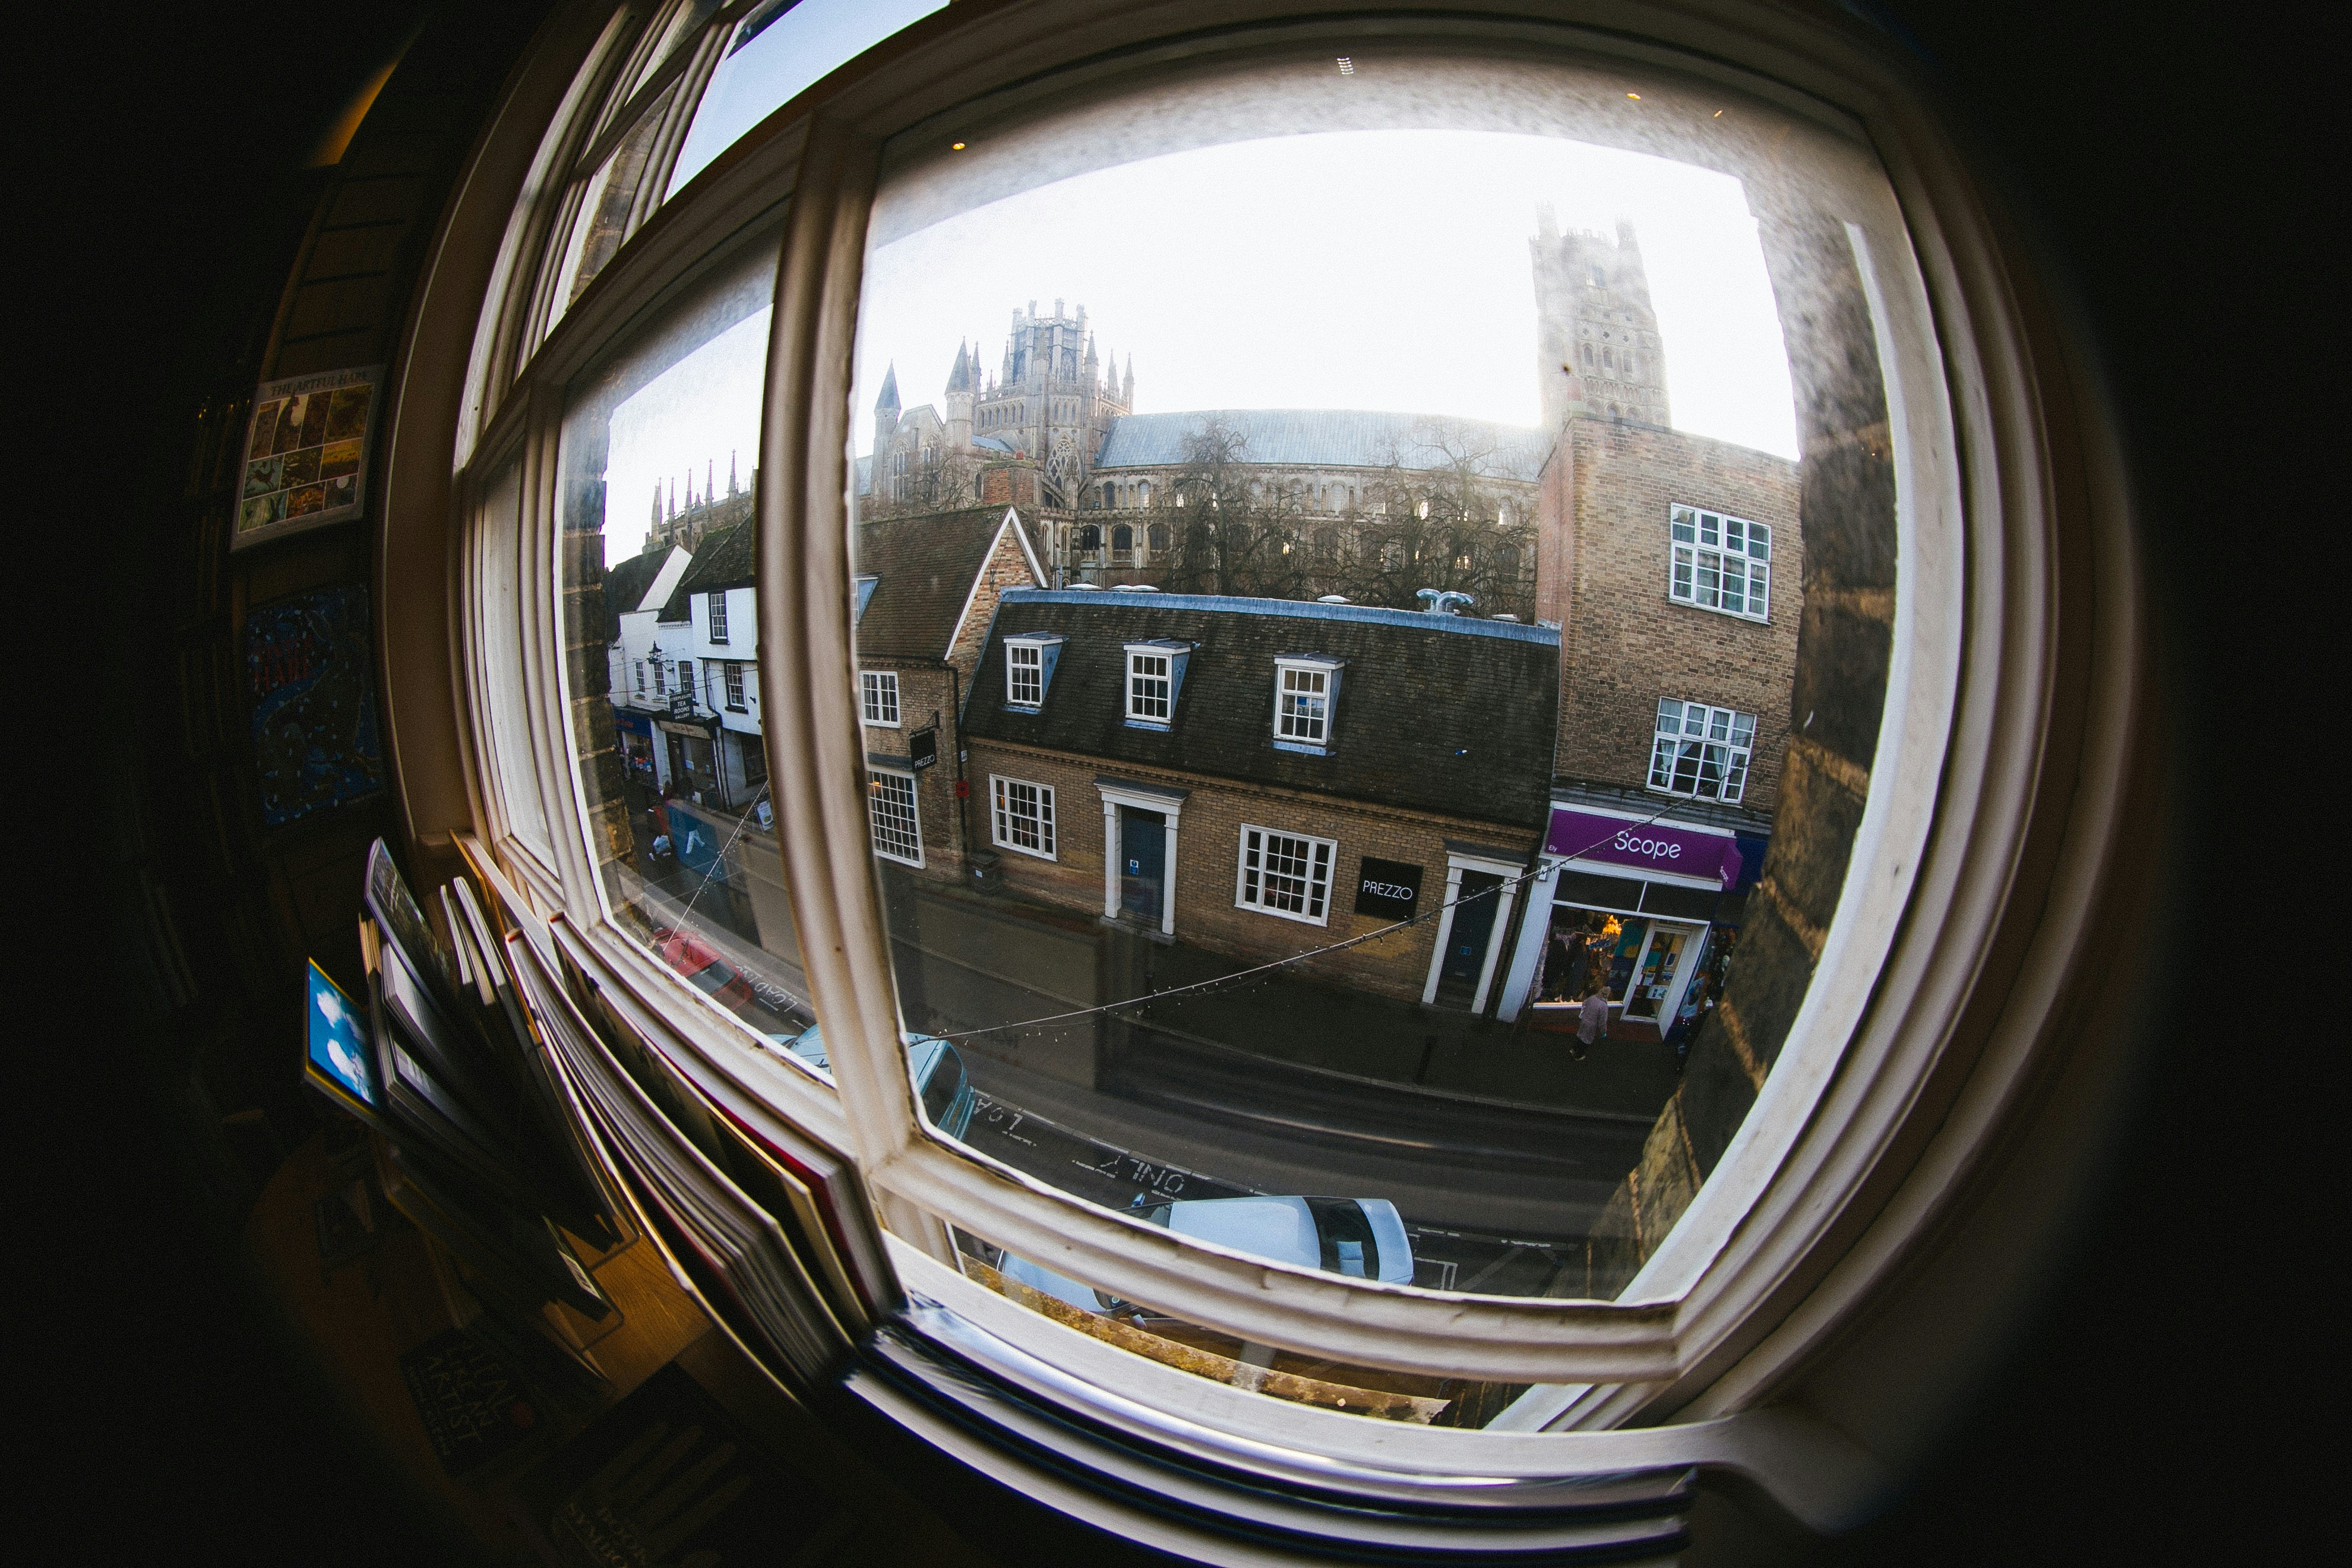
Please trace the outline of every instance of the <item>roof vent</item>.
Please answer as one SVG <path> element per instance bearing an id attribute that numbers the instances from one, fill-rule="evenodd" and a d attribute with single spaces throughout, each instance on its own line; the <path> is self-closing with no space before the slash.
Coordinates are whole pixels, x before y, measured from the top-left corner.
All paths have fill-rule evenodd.
<path id="1" fill-rule="evenodd" d="M 1459 591 L 1425 588 L 1417 591 L 1416 597 L 1423 602 L 1430 613 L 1439 615 L 1459 615 L 1462 609 L 1456 607 L 1475 605 L 1475 601 L 1474 595 Z"/>
<path id="2" fill-rule="evenodd" d="M 1324 604 L 1345 605 L 1350 602 L 1346 596 L 1334 594 L 1319 596 L 1316 602 Z"/>
<path id="3" fill-rule="evenodd" d="M 1489 616 L 1490 620 L 1517 624 L 1519 618 L 1514 614 L 1505 613 L 1498 613 Z"/>

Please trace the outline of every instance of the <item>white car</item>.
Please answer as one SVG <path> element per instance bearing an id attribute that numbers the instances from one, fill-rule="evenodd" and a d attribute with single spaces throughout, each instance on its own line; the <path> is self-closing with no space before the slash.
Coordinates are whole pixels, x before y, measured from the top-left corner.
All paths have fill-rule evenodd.
<path id="1" fill-rule="evenodd" d="M 1170 1202 L 1144 1211 L 1142 1216 L 1178 1234 L 1281 1263 L 1392 1283 L 1411 1283 L 1415 1261 L 1400 1214 L 1390 1200 L 1296 1196 L 1249 1197 Z M 1008 1252 L 999 1268 L 1008 1278 L 1091 1312 L 1133 1311 L 1131 1305 Z"/>

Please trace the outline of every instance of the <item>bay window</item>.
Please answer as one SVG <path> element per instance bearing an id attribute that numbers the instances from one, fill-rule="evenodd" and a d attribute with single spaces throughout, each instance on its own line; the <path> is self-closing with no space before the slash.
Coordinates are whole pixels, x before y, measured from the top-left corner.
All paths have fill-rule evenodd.
<path id="1" fill-rule="evenodd" d="M 1504 1518 L 1560 1552 L 1649 1540 L 1686 1510 L 1690 1469 L 1736 1470 L 1828 1528 L 1880 1483 L 1853 1440 L 1775 1401 L 1893 1289 L 1914 1251 L 1971 1203 L 1970 1162 L 2034 1112 L 2025 1092 L 2071 1047 L 2054 1023 L 2117 852 L 2114 831 L 2053 826 L 2114 793 L 2136 756 L 2128 541 L 2100 486 L 2049 477 L 2048 419 L 2082 452 L 2105 439 L 2035 398 L 2030 310 L 1935 124 L 1827 24 L 1702 6 L 1684 33 L 1636 45 L 1529 13 L 1366 30 L 1344 18 L 680 3 L 617 11 L 574 68 L 516 207 L 452 224 L 447 248 L 504 232 L 477 319 L 436 295 L 413 352 L 473 340 L 462 418 L 430 453 L 457 485 L 459 715 L 436 830 L 475 851 L 533 945 L 625 1005 L 676 1080 L 654 1103 L 719 1109 L 712 1136 L 799 1152 L 809 1289 L 873 1330 L 829 1374 L 919 1436 L 1004 1462 L 1054 1506 L 1077 1507 L 1053 1474 L 1101 1479 L 1105 1528 L 1189 1552 L 1235 1522 L 1369 1558 Z M 1014 326 L 982 362 L 1034 353 L 1067 439 L 1043 470 L 979 444 L 940 459 L 1076 483 L 1105 433 L 1083 426 L 1094 338 L 1197 343 L 1155 268 L 1240 266 L 1157 232 L 1110 241 L 1094 300 L 995 301 L 966 296 L 990 254 L 1051 276 L 1073 214 L 1181 210 L 1207 236 L 1249 212 L 1315 225 L 1370 201 L 1476 213 L 1447 276 L 1491 266 L 1497 298 L 1534 253 L 1537 320 L 1496 329 L 1497 363 L 1551 342 L 1511 417 L 1436 384 L 1300 381 L 1297 410 L 1202 380 L 1192 405 L 1227 414 L 1153 415 L 1151 461 L 1180 480 L 1205 521 L 1150 531 L 1169 593 L 1011 583 L 912 530 L 852 570 L 860 464 L 877 451 L 875 389 L 959 322 Z M 1543 466 L 1588 450 L 1566 363 L 1592 266 L 1632 264 L 1628 226 L 1705 248 L 1706 278 L 1650 274 L 1670 303 L 1709 293 L 1753 327 L 1740 347 L 1678 336 L 1664 306 L 1645 374 L 1670 385 L 1725 372 L 1764 390 L 1732 411 L 1594 438 L 1602 489 L 1631 476 L 1636 449 L 1769 452 L 1795 466 L 1804 645 L 1787 656 L 1785 739 L 1741 711 L 1623 694 L 1557 719 L 1624 737 L 1616 776 L 1565 777 L 1529 691 L 1610 620 L 1549 575 L 1562 554 L 1538 542 L 1538 600 L 1570 617 L 1555 635 L 1430 615 L 1379 550 L 1327 567 L 1360 574 L 1336 587 L 1277 538 L 1281 488 L 1250 464 L 1409 470 L 1465 518 L 1584 527 Z M 1423 1050 L 1417 1003 L 1455 969 L 1486 984 L 1550 941 L 1558 863 L 1430 917 L 1384 912 L 1353 880 L 1359 845 L 1385 868 L 1520 866 L 1541 840 L 1555 793 L 1727 813 L 1751 751 L 1781 781 L 1746 923 L 1688 1063 L 1639 1106 L 1606 1108 Z M 655 715 L 653 769 L 611 764 L 604 571 L 646 547 L 647 497 L 759 453 L 756 505 L 688 544 L 697 562 L 663 616 L 691 606 L 692 570 L 739 559 L 758 662 L 724 667 L 724 707 L 758 680 L 756 736 L 688 710 Z M 898 721 L 900 685 L 856 664 L 877 576 L 935 584 L 935 762 L 866 754 L 861 727 Z M 1768 535 L 1675 532 L 1670 596 L 1761 615 Z M 904 1040 L 956 1046 L 987 1105 L 1058 1108 L 1025 1146 L 983 1115 L 939 1114 L 956 1101 Z M 1334 746 L 1342 636 L 1419 638 L 1409 660 L 1348 666 L 1349 745 Z M 1427 285 L 1409 256 L 1357 271 L 1336 311 Z M 1251 288 L 1305 300 L 1339 286 L 1274 262 Z M 1156 1514 L 1133 1479 L 1139 1454 L 1181 1475 Z M 885 910 L 916 909 L 940 955 L 893 942 Z M 1656 513 L 1620 605 L 1655 592 Z M 1424 561 L 1484 560 L 1485 543 L 1415 534 Z M 768 1045 L 821 1022 L 822 1069 Z M 1096 817 L 1055 823 L 1057 789 L 1101 792 Z M 1374 510 L 1411 520 L 1404 480 L 1369 479 Z M 1578 535 L 1577 572 L 1612 570 L 1601 533 Z M 708 591 L 711 642 L 727 642 L 723 591 Z M 1285 340 L 1264 357 L 1307 364 L 1315 345 Z"/>

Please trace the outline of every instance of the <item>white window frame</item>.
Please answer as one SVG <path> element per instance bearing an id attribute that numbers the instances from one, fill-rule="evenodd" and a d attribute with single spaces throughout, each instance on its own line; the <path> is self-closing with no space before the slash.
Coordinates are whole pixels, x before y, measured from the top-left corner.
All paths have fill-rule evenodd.
<path id="1" fill-rule="evenodd" d="M 1316 656 L 1278 656 L 1276 660 L 1273 736 L 1276 748 L 1316 755 L 1327 754 L 1335 742 L 1336 708 L 1344 661 Z M 1297 712 L 1292 699 L 1299 694 L 1293 683 L 1310 680 L 1319 688 L 1310 694 L 1319 704 L 1320 713 L 1308 721 Z"/>
<path id="2" fill-rule="evenodd" d="M 1013 712 L 1033 713 L 1039 712 L 1050 689 L 1065 637 L 1058 634 L 1012 634 L 1003 638 L 1005 652 L 1005 707 Z M 1036 691 L 1034 700 L 1023 695 L 1023 672 L 1034 672 Z"/>
<path id="3" fill-rule="evenodd" d="M 745 680 L 745 664 L 741 661 L 724 661 L 725 699 L 728 710 L 736 712 L 748 712 L 748 697 Z"/>
<path id="4" fill-rule="evenodd" d="M 868 763 L 867 823 L 875 856 L 919 869 L 926 866 L 920 820 L 919 780 L 916 772 Z M 885 799 L 899 799 L 902 786 L 908 832 L 898 833 L 878 815 L 886 810 Z M 911 855 L 898 847 L 886 847 L 886 841 L 895 845 L 904 839 L 912 839 Z"/>
<path id="5" fill-rule="evenodd" d="M 2096 407 L 2038 401 L 2028 321 L 2001 268 L 2017 263 L 1970 206 L 1972 187 L 1941 131 L 1864 63 L 1793 28 L 1772 46 L 1800 53 L 1821 89 L 1849 104 L 1907 195 L 1891 220 L 1876 177 L 1854 182 L 1847 223 L 1889 384 L 1902 580 L 1889 594 L 1896 657 L 1848 888 L 1795 1026 L 1738 1144 L 1621 1303 L 1424 1301 L 1407 1290 L 1360 1290 L 1151 1237 L 1138 1244 L 1121 1221 L 996 1178 L 926 1140 L 905 1079 L 896 1019 L 846 979 L 812 980 L 852 1120 L 829 1092 L 799 1095 L 781 1070 L 756 1095 L 856 1157 L 910 1272 L 949 1257 L 930 1210 L 1131 1288 L 1136 1297 L 1237 1332 L 1308 1338 L 1322 1353 L 1423 1365 L 1442 1332 L 1447 1369 L 1580 1389 L 1552 1422 L 1607 1428 L 1653 1411 L 1671 1421 L 1639 1432 L 1592 1431 L 1570 1458 L 1528 1457 L 1512 1473 L 1559 1475 L 1677 1456 L 1777 1474 L 1769 1441 L 1738 1449 L 1740 1414 L 1873 1300 L 1940 1217 L 1971 1213 L 1961 1177 L 2005 1130 L 2035 1127 L 2021 1087 L 2065 1049 L 2055 1025 L 2079 957 L 2112 930 L 2102 879 L 2121 875 L 2116 811 L 2141 770 L 2142 641 L 2126 509 Z M 656 288 L 701 260 L 698 237 L 751 218 L 794 184 L 807 118 L 746 137 L 685 219 L 633 238 L 513 380 L 551 395 Z M 778 724 L 779 813 L 788 861 L 811 879 L 835 866 L 845 783 L 794 763 L 821 753 L 812 724 L 853 731 L 845 590 L 839 608 L 816 605 L 806 646 L 770 651 L 775 675 L 827 696 Z M 830 207 L 798 205 L 779 312 L 809 331 L 776 334 L 793 374 L 844 377 L 858 252 Z M 503 793 L 535 778 L 553 820 L 580 799 L 568 768 L 461 762 L 527 937 L 551 913 L 598 907 L 589 863 L 558 840 L 561 883 L 533 874 Z M 1418 1455 L 1433 1468 L 1519 1453 L 1511 1436 L 1398 1430 L 1333 1436 L 1325 1417 L 1192 1380 L 1185 1386 L 1240 1430 L 1389 1462 Z M 534 479 L 524 501 L 524 670 L 536 751 L 568 758 L 551 499 Z M 761 519 L 770 546 L 845 585 L 838 515 L 809 498 L 845 493 L 836 408 L 768 410 L 812 475 Z M 471 506 L 499 455 L 527 447 L 532 473 L 553 468 L 552 434 L 493 368 L 457 478 Z M 2005 998 L 1985 1011 L 1941 1128 L 1913 1122 L 1904 1087 L 1937 1067 L 1941 1026 L 1977 997 Z M 461 656 L 473 689 L 510 679 L 512 661 L 481 647 L 483 577 L 469 556 Z M 847 902 L 814 917 L 856 955 L 845 976 L 887 973 L 887 936 Z M 2111 804 L 2030 868 L 2030 907 L 2004 889 L 2029 837 L 2087 801 Z M 694 1070 L 719 1072 L 734 1037 L 682 1013 L 673 1022 Z M 2056 739 L 2063 773 L 2039 763 L 2060 688 L 2094 718 Z M 1748 1316 L 1794 1275 L 1824 1280 L 1785 1323 Z M 602 928 L 592 935 L 658 1010 L 670 991 Z M 1843 1225 L 1845 1202 L 1871 1180 L 1892 1196 L 1858 1241 Z M 995 1299 L 950 1273 L 936 1289 L 957 1311 L 989 1312 Z M 1102 1374 L 1110 1386 L 1164 1386 L 1183 1373 L 1142 1366 Z M 508 742 L 472 714 L 472 757 L 491 759 Z M 2004 625 L 2016 580 L 2055 584 Z M 425 294 L 417 342 L 440 343 L 443 306 Z M 826 92 L 868 84 L 887 63 L 846 66 Z M 1947 961 L 1961 951 L 2017 953 L 1990 969 Z M 1764 45 L 1722 34 L 1725 58 L 1757 58 Z M 389 482 L 403 484 L 411 448 L 395 432 Z M 2070 642 L 2048 635 L 2064 605 L 2085 633 Z M 484 335 L 515 341 L 514 322 L 483 309 Z M 1923 899 L 1944 918 L 1905 926 L 1897 916 Z M 806 167 L 841 167 L 840 129 L 830 142 Z M 1994 944 L 2011 921 L 2048 941 Z M 1970 789 L 1938 792 L 1947 757 Z M 858 133 L 896 133 L 882 110 Z M 1938 353 L 1936 321 L 1960 322 Z M 1917 1150 L 1890 1168 L 1873 1151 Z M 2062 543 L 2084 557 L 2061 574 Z"/>
<path id="6" fill-rule="evenodd" d="M 1052 785 L 1003 775 L 991 774 L 991 808 L 992 843 L 997 847 L 1048 861 L 1058 860 L 1055 789 Z M 1025 845 L 1019 840 L 1020 814 L 1014 809 L 1017 791 L 1033 791 L 1030 804 L 1034 807 L 1027 819 L 1038 842 Z"/>
<path id="7" fill-rule="evenodd" d="M 1328 926 L 1339 843 L 1333 838 L 1245 823 L 1240 824 L 1236 868 L 1235 906 L 1251 911 L 1318 927 Z M 1275 874 L 1269 867 L 1276 839 L 1306 846 L 1307 903 L 1321 908 L 1291 910 L 1265 901 L 1266 879 Z"/>
<path id="8" fill-rule="evenodd" d="M 1192 645 L 1171 638 L 1125 643 L 1125 675 L 1122 687 L 1122 715 L 1128 727 L 1164 731 L 1171 728 Z M 1165 683 L 1164 694 L 1139 686 L 1139 682 Z"/>
<path id="9" fill-rule="evenodd" d="M 727 601 L 727 593 L 724 589 L 709 591 L 707 595 L 706 613 L 708 641 L 714 646 L 724 646 L 730 643 Z"/>
<path id="10" fill-rule="evenodd" d="M 1655 712 L 1646 787 L 1656 793 L 1728 805 L 1741 803 L 1752 763 L 1757 715 L 1675 698 L 1660 698 Z M 1711 765 L 1716 768 L 1717 789 L 1711 794 L 1700 787 L 1704 777 L 1695 778 L 1690 788 L 1678 787 L 1676 781 L 1695 750 L 1699 774 Z M 1674 730 L 1667 728 L 1671 708 Z M 1698 728 L 1690 728 L 1696 715 Z"/>
<path id="11" fill-rule="evenodd" d="M 860 674 L 861 720 L 866 726 L 898 729 L 902 727 L 899 679 L 896 670 L 861 670 Z"/>
<path id="12" fill-rule="evenodd" d="M 1682 503 L 1672 503 L 1669 517 L 1669 599 L 1675 603 L 1750 621 L 1769 622 L 1771 525 Z M 1726 562 L 1737 562 L 1740 567 L 1739 607 L 1727 605 Z M 1741 542 L 1736 550 L 1731 542 L 1736 533 Z"/>

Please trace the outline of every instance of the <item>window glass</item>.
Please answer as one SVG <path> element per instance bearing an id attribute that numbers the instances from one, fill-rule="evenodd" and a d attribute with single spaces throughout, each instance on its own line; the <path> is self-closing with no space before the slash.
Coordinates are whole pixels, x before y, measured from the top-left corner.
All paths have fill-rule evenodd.
<path id="1" fill-rule="evenodd" d="M 544 331 L 551 331 L 581 292 L 589 285 L 651 211 L 649 176 L 657 163 L 661 132 L 683 85 L 673 81 L 634 122 L 593 173 L 580 184 L 576 207 L 560 247 L 551 248 Z"/>
<path id="2" fill-rule="evenodd" d="M 568 388 L 559 453 L 564 636 L 571 682 L 571 728 L 591 848 L 613 920 L 716 1006 L 772 1043 L 787 1043 L 814 1022 L 774 831 L 758 692 L 741 661 L 757 656 L 752 595 L 752 499 L 776 242 L 772 228 L 754 237 Z M 623 673 L 649 666 L 650 692 Z"/>
<path id="3" fill-rule="evenodd" d="M 770 0 L 740 22 L 699 104 L 666 190 L 672 195 L 768 115 L 849 59 L 945 5 L 944 0 Z"/>
<path id="4" fill-rule="evenodd" d="M 1309 1268 L 1377 1283 L 1393 1254 L 1420 1288 L 1511 1296 L 1614 1297 L 1681 1211 L 1632 1208 L 1645 1151 L 1667 1148 L 1694 1041 L 1710 1040 L 1775 830 L 1790 736 L 1798 608 L 1808 531 L 1792 344 L 1841 364 L 1875 362 L 1866 310 L 1816 307 L 1860 294 L 1849 233 L 1772 159 L 1790 123 L 1706 88 L 1629 94 L 1610 68 L 1354 54 L 1352 72 L 1288 58 L 1238 83 L 1182 75 L 984 140 L 891 149 L 869 226 L 852 391 L 856 571 L 875 582 L 857 650 L 900 667 L 906 725 L 937 727 L 937 765 L 871 770 L 877 854 L 907 1028 L 956 1044 L 982 1101 L 964 1142 L 1076 1197 L 1126 1212 L 1163 1201 L 1159 1173 L 1264 1208 L 1208 1211 L 1231 1244 L 1288 1214 L 1317 1241 Z M 1395 1216 L 1396 1237 L 1326 1226 L 1327 1212 Z M 1693 613 L 1703 569 L 1719 610 L 1736 563 L 1738 618 Z M 1379 242 L 1333 248 L 1379 214 Z M 930 492 L 907 481 L 930 467 L 956 477 Z M 1151 507 L 1143 527 L 1098 510 Z"/>
<path id="5" fill-rule="evenodd" d="M 545 810 L 532 761 L 534 751 L 523 704 L 525 650 L 523 583 L 531 579 L 524 570 L 520 462 L 510 459 L 495 471 L 487 485 L 481 524 L 478 532 L 482 662 L 500 797 L 508 830 L 535 853 L 544 866 L 553 864 Z"/>

